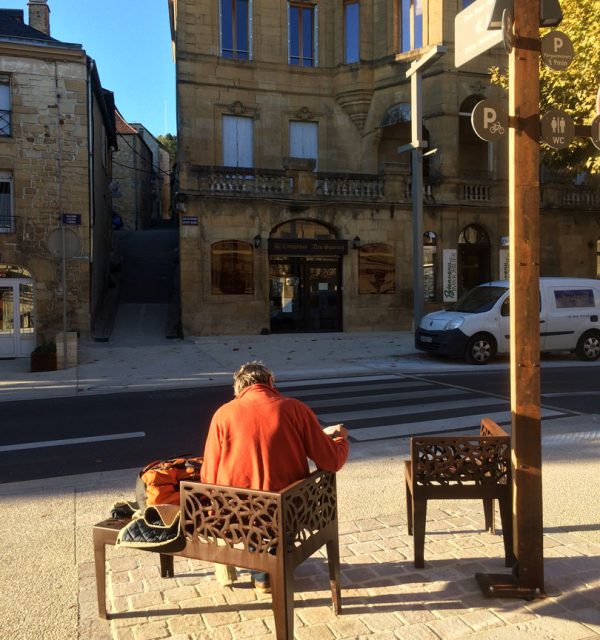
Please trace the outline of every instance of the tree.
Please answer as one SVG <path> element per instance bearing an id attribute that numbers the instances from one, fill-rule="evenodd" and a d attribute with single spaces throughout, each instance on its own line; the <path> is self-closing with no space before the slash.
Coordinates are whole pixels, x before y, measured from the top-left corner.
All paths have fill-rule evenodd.
<path id="1" fill-rule="evenodd" d="M 572 42 L 575 50 L 575 57 L 570 66 L 564 71 L 553 71 L 542 63 L 540 71 L 540 113 L 544 114 L 551 109 L 561 109 L 571 115 L 576 125 L 589 125 L 596 115 L 596 98 L 600 82 L 600 21 L 598 17 L 598 0 L 560 0 L 563 15 L 563 19 L 559 26 L 552 28 L 566 34 Z M 560 173 L 585 172 L 600 175 L 600 153 L 588 138 L 577 137 L 565 150 L 551 150 L 545 144 L 541 146 L 543 164 Z M 507 87 L 507 70 L 492 68 L 492 82 Z M 547 33 L 552 29 L 542 29 L 541 36 Z"/>
<path id="2" fill-rule="evenodd" d="M 165 135 L 160 135 L 156 137 L 160 143 L 169 153 L 171 166 L 175 163 L 177 146 L 177 136 L 176 137 L 169 133 Z"/>

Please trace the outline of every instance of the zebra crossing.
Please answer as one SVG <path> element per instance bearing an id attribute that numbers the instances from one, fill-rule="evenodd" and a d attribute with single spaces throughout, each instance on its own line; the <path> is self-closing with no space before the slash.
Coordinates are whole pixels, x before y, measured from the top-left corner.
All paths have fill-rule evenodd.
<path id="1" fill-rule="evenodd" d="M 357 376 L 277 382 L 277 387 L 286 395 L 300 399 L 311 407 L 323 424 L 343 423 L 349 429 L 351 441 L 368 441 L 450 431 L 478 429 L 482 417 L 487 416 L 499 424 L 511 424 L 510 401 L 502 397 L 488 395 L 462 388 L 442 384 L 414 376 L 399 374 L 391 375 Z M 556 417 L 567 414 L 558 410 L 542 407 L 542 418 Z"/>

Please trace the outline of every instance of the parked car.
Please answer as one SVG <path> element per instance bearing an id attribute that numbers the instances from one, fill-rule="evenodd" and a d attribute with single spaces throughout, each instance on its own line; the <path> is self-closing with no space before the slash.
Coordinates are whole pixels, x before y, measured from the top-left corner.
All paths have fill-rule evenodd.
<path id="1" fill-rule="evenodd" d="M 474 287 L 462 297 L 451 310 L 430 313 L 423 317 L 415 334 L 415 348 L 445 356 L 463 357 L 471 364 L 486 364 L 497 355 L 510 352 L 509 317 L 509 281 L 494 281 Z M 540 278 L 540 348 L 542 352 L 567 350 L 574 351 L 581 360 L 592 361 L 600 358 L 600 280 L 567 278 Z"/>

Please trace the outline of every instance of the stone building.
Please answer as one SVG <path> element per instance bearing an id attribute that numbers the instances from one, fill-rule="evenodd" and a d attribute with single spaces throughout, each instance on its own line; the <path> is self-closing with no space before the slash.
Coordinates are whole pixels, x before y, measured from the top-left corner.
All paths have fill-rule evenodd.
<path id="1" fill-rule="evenodd" d="M 116 128 L 118 139 L 118 149 L 113 155 L 113 209 L 121 218 L 124 230 L 142 230 L 151 227 L 153 210 L 155 206 L 156 197 L 154 183 L 153 153 L 141 133 L 132 125 L 126 122 L 117 109 L 115 116 Z"/>
<path id="2" fill-rule="evenodd" d="M 423 74 L 423 137 L 429 145 L 423 161 L 424 189 L 423 261 L 426 308 L 439 308 L 479 282 L 503 276 L 508 264 L 508 142 L 484 143 L 471 129 L 471 111 L 481 98 L 507 99 L 489 81 L 489 67 L 506 61 L 506 54 L 498 46 L 458 69 L 454 66 L 454 19 L 464 0 L 368 0 L 272 2 L 268 0 L 169 0 L 177 74 L 178 136 L 176 208 L 180 219 L 182 322 L 186 334 L 252 333 L 274 331 L 348 331 L 410 329 L 412 324 L 412 182 L 409 153 L 399 154 L 397 149 L 411 141 L 410 80 L 405 77 L 410 64 L 435 44 L 445 44 L 449 51 Z M 543 184 L 543 275 L 596 276 L 600 193 L 575 185 Z"/>
<path id="3" fill-rule="evenodd" d="M 102 88 L 94 61 L 87 56 L 81 45 L 61 42 L 50 36 L 49 8 L 45 0 L 29 0 L 29 25 L 20 10 L 0 10 L 0 357 L 27 356 L 38 342 L 54 339 L 56 333 L 64 329 L 89 334 L 94 315 L 108 284 L 111 235 L 110 214 L 111 147 L 115 145 L 113 95 Z"/>

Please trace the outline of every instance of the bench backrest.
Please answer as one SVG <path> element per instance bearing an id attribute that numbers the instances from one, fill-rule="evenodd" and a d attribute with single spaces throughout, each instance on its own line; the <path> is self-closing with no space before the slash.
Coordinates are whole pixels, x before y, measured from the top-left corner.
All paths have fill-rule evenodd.
<path id="1" fill-rule="evenodd" d="M 510 480 L 511 458 L 510 437 L 497 425 L 487 418 L 482 421 L 480 436 L 460 436 L 452 437 L 436 436 L 412 437 L 411 442 L 411 459 L 413 472 L 413 482 L 422 486 L 445 486 L 451 484 L 488 485 L 509 484 Z"/>
<path id="2" fill-rule="evenodd" d="M 330 533 L 329 528 L 333 526 L 337 529 L 337 506 L 335 474 L 316 470 L 310 476 L 291 485 L 281 492 L 258 491 L 218 485 L 190 482 L 181 482 L 181 501 L 182 527 L 188 544 L 197 550 L 203 545 L 202 553 L 207 559 L 216 561 L 237 558 L 240 566 L 247 566 L 251 568 L 259 562 L 264 562 L 287 551 L 293 555 L 299 552 L 303 556 L 309 551 L 318 549 L 323 543 L 320 532 Z"/>

